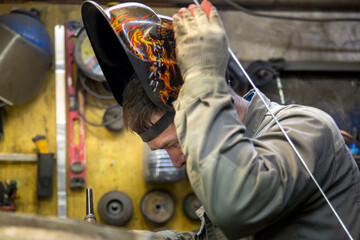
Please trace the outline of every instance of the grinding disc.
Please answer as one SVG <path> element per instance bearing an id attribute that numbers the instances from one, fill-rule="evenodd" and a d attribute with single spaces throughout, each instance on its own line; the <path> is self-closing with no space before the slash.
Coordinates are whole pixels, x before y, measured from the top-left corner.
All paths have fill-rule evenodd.
<path id="1" fill-rule="evenodd" d="M 106 224 L 120 226 L 126 224 L 130 219 L 133 213 L 133 208 L 131 200 L 125 193 L 117 191 L 112 191 L 103 195 L 100 200 L 98 204 L 98 213 L 102 221 L 106 223 Z"/>
<path id="2" fill-rule="evenodd" d="M 151 190 L 144 195 L 141 201 L 141 211 L 144 217 L 149 221 L 156 224 L 161 224 L 166 222 L 170 220 L 174 213 L 175 209 L 175 204 L 173 199 L 171 195 L 167 192 L 163 190 Z"/>
<path id="3" fill-rule="evenodd" d="M 103 118 L 103 124 L 105 124 L 107 125 L 104 126 L 110 131 L 120 131 L 122 130 L 124 126 L 123 121 L 123 113 L 122 108 L 118 107 L 114 107 L 112 108 L 108 108 L 105 112 Z M 108 124 L 105 123 L 110 123 Z"/>
<path id="4" fill-rule="evenodd" d="M 105 81 L 105 77 L 97 60 L 95 54 L 88 38 L 85 30 L 82 30 L 80 34 L 78 36 L 76 42 L 73 57 L 74 55 L 74 60 L 77 65 L 85 75 L 89 78 L 93 80 L 100 81 L 100 82 Z"/>
<path id="5" fill-rule="evenodd" d="M 200 201 L 193 192 L 186 195 L 183 201 L 183 210 L 185 214 L 189 219 L 194 220 L 200 220 L 200 219 L 196 214 L 196 210 L 198 210 L 202 205 Z"/>

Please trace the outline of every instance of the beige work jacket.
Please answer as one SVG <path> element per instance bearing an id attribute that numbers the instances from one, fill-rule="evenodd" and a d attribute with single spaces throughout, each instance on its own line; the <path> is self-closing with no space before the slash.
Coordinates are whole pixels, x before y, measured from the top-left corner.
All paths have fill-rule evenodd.
<path id="1" fill-rule="evenodd" d="M 294 151 L 256 94 L 252 98 L 243 123 L 239 121 L 226 85 L 222 78 L 206 77 L 185 82 L 174 105 L 176 111 L 175 124 L 180 143 L 187 160 L 186 168 L 192 188 L 203 205 L 207 218 L 215 227 L 216 233 L 221 232 L 229 239 L 238 239 L 250 236 L 254 239 L 275 239 L 279 240 L 308 239 L 315 240 L 348 239 L 347 235 Z M 354 239 L 360 239 L 360 176 L 359 171 L 333 119 L 326 113 L 316 108 L 294 105 L 282 106 L 272 102 L 263 96 L 302 156 L 310 170 L 330 201 Z M 194 235 L 187 233 L 176 233 L 173 238 L 168 237 L 163 239 L 193 239 Z M 213 234 L 212 239 L 221 239 L 221 234 Z"/>

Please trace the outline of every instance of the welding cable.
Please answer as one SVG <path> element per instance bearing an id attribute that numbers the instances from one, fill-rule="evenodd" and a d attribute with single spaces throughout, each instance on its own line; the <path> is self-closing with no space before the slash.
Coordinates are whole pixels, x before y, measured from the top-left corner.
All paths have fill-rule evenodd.
<path id="1" fill-rule="evenodd" d="M 273 118 L 292 148 L 300 160 L 302 164 L 308 173 L 318 189 L 329 206 L 339 222 L 350 239 L 353 240 L 353 239 L 345 225 L 332 205 L 326 195 L 317 181 L 313 175 L 311 171 L 307 165 L 299 151 L 297 149 L 292 141 L 270 108 L 266 103 L 258 88 L 255 85 L 243 68 L 239 61 L 236 57 L 232 50 L 231 51 L 230 46 L 228 49 L 230 54 L 234 59 L 237 63 L 243 72 L 245 76 L 256 92 L 272 117 Z"/>
<path id="2" fill-rule="evenodd" d="M 106 82 L 95 81 L 90 78 L 86 77 L 86 81 L 85 82 L 88 87 L 98 94 L 100 94 L 104 96 L 111 96 L 111 100 L 115 101 L 115 99 L 113 96 L 112 92 L 109 88 L 109 87 Z M 106 101 L 110 99 L 104 99 Z M 95 95 L 94 97 L 96 97 Z"/>
<path id="3" fill-rule="evenodd" d="M 105 101 L 110 100 L 114 100 L 115 102 L 115 98 L 113 97 L 110 99 L 104 99 L 97 97 L 99 96 L 103 96 L 99 94 L 94 92 L 95 91 L 91 90 L 92 93 L 96 93 L 94 94 L 92 94 L 89 92 L 80 88 L 80 83 L 85 89 L 85 84 L 88 89 L 92 89 L 86 84 L 86 81 L 88 78 L 80 73 L 79 72 L 78 79 L 79 77 L 83 77 L 86 79 L 81 81 L 80 80 L 76 82 L 76 92 L 82 90 L 82 91 L 85 101 L 86 104 L 91 106 L 95 108 L 102 109 L 109 109 L 113 108 L 118 107 L 118 104 L 114 103 L 109 103 Z M 88 93 L 98 102 L 102 105 L 100 105 L 96 104 L 91 101 L 88 95 Z"/>
<path id="4" fill-rule="evenodd" d="M 270 108 L 266 103 L 266 102 L 258 89 L 244 69 L 242 65 L 234 53 L 229 46 L 228 51 L 230 55 L 239 67 L 248 81 L 251 85 L 271 115 L 287 140 L 299 159 L 311 178 L 320 192 L 339 222 L 344 230 L 348 236 L 350 240 L 354 240 L 353 239 L 350 233 L 332 205 L 326 195 L 317 181 L 298 150 L 295 146 L 293 142 L 288 135 Z M 200 6 L 199 2 L 197 0 L 193 0 L 196 5 Z"/>
<path id="5" fill-rule="evenodd" d="M 114 103 L 110 103 L 101 99 L 97 98 L 93 96 L 90 98 L 88 93 L 86 92 L 88 91 L 83 90 L 84 100 L 85 98 L 85 103 L 90 106 L 99 109 L 107 109 L 114 108 L 119 106 L 116 102 Z M 114 99 L 113 99 L 114 101 L 116 100 Z M 99 103 L 94 103 L 97 102 Z"/>
<path id="6" fill-rule="evenodd" d="M 95 123 L 91 121 L 88 120 L 82 112 L 81 113 L 80 107 L 78 103 L 78 98 L 76 101 L 77 110 L 81 119 L 87 123 L 93 126 L 98 127 L 102 127 L 107 126 L 113 124 L 119 120 L 123 117 L 122 114 L 120 114 L 115 118 L 106 122 L 99 124 L 101 123 Z"/>
<path id="7" fill-rule="evenodd" d="M 79 71 L 79 75 L 78 78 L 83 86 L 87 92 L 95 97 L 100 99 L 104 99 L 109 100 L 114 99 L 113 95 L 101 95 L 97 93 L 90 89 L 88 85 L 85 82 L 86 77 L 82 74 Z"/>
<path id="8" fill-rule="evenodd" d="M 96 127 L 104 127 L 113 124 L 118 121 L 123 117 L 122 114 L 120 114 L 116 117 L 113 119 L 106 122 L 100 123 L 96 123 L 89 120 L 85 117 L 85 113 L 82 113 L 80 107 L 78 95 L 76 94 L 75 96 L 76 106 L 78 113 L 81 119 L 88 124 L 89 124 Z M 76 88 L 76 92 L 77 94 L 80 89 L 80 83 L 84 86 L 81 81 L 77 81 Z M 116 104 L 113 104 L 104 109 L 107 109 L 105 110 L 111 109 L 116 107 L 120 107 Z M 80 76 L 77 78 L 81 78 Z M 95 94 L 98 95 L 100 94 Z M 84 83 L 84 80 L 83 81 Z"/>
<path id="9" fill-rule="evenodd" d="M 350 17 L 344 18 L 312 18 L 300 17 L 296 17 L 281 15 L 276 15 L 260 13 L 256 11 L 253 11 L 243 7 L 231 0 L 223 0 L 228 4 L 236 9 L 253 16 L 265 18 L 270 18 L 282 20 L 300 21 L 313 22 L 330 22 L 343 21 L 341 22 L 349 21 L 353 22 L 354 21 L 360 21 L 360 18 L 348 18 Z"/>

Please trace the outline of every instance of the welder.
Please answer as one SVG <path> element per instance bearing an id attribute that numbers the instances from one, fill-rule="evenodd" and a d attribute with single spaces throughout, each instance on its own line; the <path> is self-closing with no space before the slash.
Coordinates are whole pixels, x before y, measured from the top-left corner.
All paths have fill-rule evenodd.
<path id="1" fill-rule="evenodd" d="M 173 17 L 174 32 L 169 23 L 149 9 L 138 5 L 118 5 L 104 11 L 100 6 L 92 2 L 85 2 L 82 8 L 84 24 L 98 60 L 115 98 L 122 107 L 127 128 L 135 132 L 153 149 L 166 149 L 175 167 L 185 166 L 193 190 L 203 205 L 197 212 L 203 223 L 198 233 L 170 231 L 157 232 L 159 239 L 238 239 L 242 238 L 259 239 L 360 239 L 360 173 L 333 119 L 320 109 L 298 105 L 282 105 L 272 102 L 261 93 L 252 91 L 241 98 L 229 87 L 224 79 L 227 63 L 229 57 L 227 37 L 216 9 L 207 1 L 203 1 L 200 6 L 193 5 L 181 9 Z M 263 98 L 286 132 L 285 136 L 261 100 Z M 311 171 L 311 177 L 299 159 L 297 152 L 292 150 L 287 135 L 305 161 L 305 166 Z M 316 185 L 320 185 L 325 197 L 321 193 Z"/>

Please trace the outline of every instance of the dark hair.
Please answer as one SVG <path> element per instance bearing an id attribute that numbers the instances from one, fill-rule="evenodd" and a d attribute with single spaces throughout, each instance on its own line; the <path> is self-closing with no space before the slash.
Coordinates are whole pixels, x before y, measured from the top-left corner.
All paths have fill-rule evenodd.
<path id="1" fill-rule="evenodd" d="M 124 125 L 126 129 L 131 130 L 139 134 L 144 132 L 152 125 L 151 118 L 154 114 L 159 114 L 161 115 L 165 113 L 165 111 L 154 104 L 147 96 L 141 82 L 137 77 L 133 76 L 132 78 L 126 86 L 123 93 L 123 113 Z"/>

